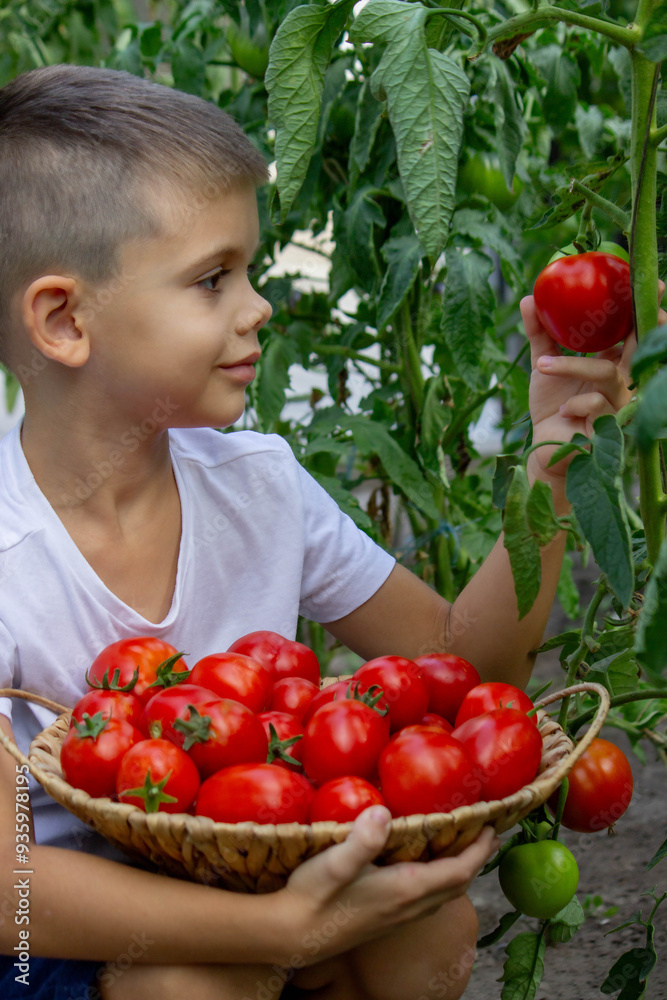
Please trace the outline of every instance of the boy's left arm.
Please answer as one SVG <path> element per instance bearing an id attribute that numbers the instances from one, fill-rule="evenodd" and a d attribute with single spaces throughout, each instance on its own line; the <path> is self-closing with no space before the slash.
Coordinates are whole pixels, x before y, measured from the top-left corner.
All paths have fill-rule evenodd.
<path id="1" fill-rule="evenodd" d="M 555 596 L 567 536 L 563 530 L 541 551 L 541 588 L 531 610 L 520 622 L 509 558 L 501 536 L 485 561 L 452 605 L 447 602 L 409 570 L 397 564 L 382 588 L 367 602 L 346 617 L 324 626 L 335 636 L 366 659 L 391 654 L 413 658 L 436 650 L 460 655 L 476 667 L 483 681 L 501 680 L 525 687 L 530 677 L 535 658 L 533 651 L 540 645 Z M 630 360 L 636 344 L 634 333 L 624 343 L 590 358 L 565 356 L 537 321 L 532 295 L 521 300 L 522 317 L 531 348 L 530 410 L 533 423 L 533 442 L 570 440 L 575 432 L 591 435 L 593 421 L 603 413 L 615 413 L 630 400 Z M 529 482 L 541 479 L 551 485 L 556 514 L 567 514 L 571 508 L 564 493 L 568 458 L 550 469 L 547 464 L 554 447 L 546 446 L 531 453 L 528 463 Z"/>

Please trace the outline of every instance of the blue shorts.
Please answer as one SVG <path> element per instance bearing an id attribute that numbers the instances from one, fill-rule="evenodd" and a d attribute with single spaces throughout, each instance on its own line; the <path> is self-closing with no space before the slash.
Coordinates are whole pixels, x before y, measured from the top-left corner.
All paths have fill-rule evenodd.
<path id="1" fill-rule="evenodd" d="M 17 967 L 15 957 L 0 955 L 0 999 L 5 1000 L 99 1000 L 100 995 L 96 975 L 102 963 L 95 961 L 66 960 L 30 957 L 27 974 L 21 979 L 24 970 Z"/>

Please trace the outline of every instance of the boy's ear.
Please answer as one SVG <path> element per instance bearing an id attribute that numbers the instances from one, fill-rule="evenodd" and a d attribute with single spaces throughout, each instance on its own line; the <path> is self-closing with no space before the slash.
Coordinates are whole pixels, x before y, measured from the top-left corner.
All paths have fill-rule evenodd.
<path id="1" fill-rule="evenodd" d="M 33 281 L 24 293 L 22 311 L 25 328 L 33 344 L 46 357 L 70 367 L 81 367 L 89 358 L 89 340 L 86 328 L 80 317 L 81 306 L 76 279 L 59 275 L 45 275 Z"/>

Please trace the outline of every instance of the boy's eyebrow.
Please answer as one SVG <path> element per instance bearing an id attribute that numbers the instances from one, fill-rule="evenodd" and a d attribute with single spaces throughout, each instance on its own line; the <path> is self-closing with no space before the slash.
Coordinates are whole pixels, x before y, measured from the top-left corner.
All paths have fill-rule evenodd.
<path id="1" fill-rule="evenodd" d="M 229 245 L 223 245 L 207 254 L 206 256 L 191 264 L 185 270 L 185 274 L 197 273 L 217 264 L 225 258 L 229 258 L 242 257 L 246 251 L 243 246 Z M 253 259 L 261 246 L 261 240 L 259 240 L 251 256 Z"/>

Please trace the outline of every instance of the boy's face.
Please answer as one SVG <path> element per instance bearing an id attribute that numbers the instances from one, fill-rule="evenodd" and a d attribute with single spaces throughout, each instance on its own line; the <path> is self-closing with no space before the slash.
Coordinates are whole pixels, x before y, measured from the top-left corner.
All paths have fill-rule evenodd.
<path id="1" fill-rule="evenodd" d="M 271 307 L 251 286 L 247 272 L 258 247 L 259 231 L 255 189 L 243 186 L 208 198 L 202 195 L 176 202 L 165 199 L 160 207 L 165 232 L 158 237 L 123 247 L 120 287 L 100 309 L 93 289 L 88 310 L 91 350 L 85 368 L 107 404 L 111 400 L 118 418 L 143 419 L 162 403 L 162 412 L 168 411 L 164 426 L 229 426 L 241 417 L 245 403 L 244 391 L 254 377 L 254 364 L 259 356 L 258 331 L 270 319 Z"/>

